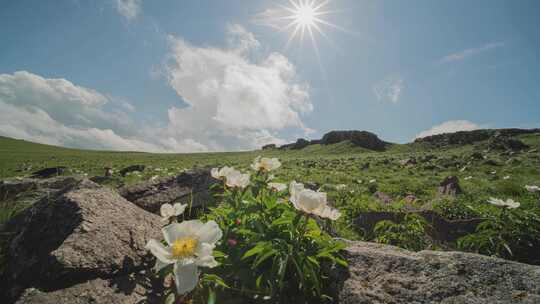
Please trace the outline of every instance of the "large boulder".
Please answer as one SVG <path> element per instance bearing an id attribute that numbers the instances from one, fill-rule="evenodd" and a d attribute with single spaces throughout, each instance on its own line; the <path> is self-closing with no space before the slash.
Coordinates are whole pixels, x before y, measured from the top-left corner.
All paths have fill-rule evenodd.
<path id="1" fill-rule="evenodd" d="M 431 251 L 411 252 L 395 247 L 381 244 L 361 242 L 350 242 L 345 254 L 349 264 L 348 271 L 337 272 L 335 276 L 338 304 L 348 304 L 369 303 L 373 304 L 394 303 L 443 303 L 447 304 L 484 303 L 540 303 L 540 267 L 508 261 L 500 259 L 468 253 Z"/>
<path id="2" fill-rule="evenodd" d="M 146 276 L 137 273 L 129 275 L 110 278 L 97 278 L 60 289 L 56 290 L 45 291 L 34 288 L 29 288 L 25 290 L 15 304 L 94 304 L 98 303 L 117 304 L 150 303 L 160 303 L 158 294 L 148 294 L 149 290 L 156 288 L 157 282 L 149 282 Z"/>
<path id="3" fill-rule="evenodd" d="M 380 151 L 386 150 L 387 143 L 379 139 L 375 134 L 365 131 L 360 131 L 354 130 L 352 131 L 333 131 L 326 133 L 322 138 L 320 143 L 324 145 L 333 144 L 348 140 L 357 146 L 371 150 Z"/>
<path id="4" fill-rule="evenodd" d="M 119 196 L 115 191 L 98 185 L 88 180 L 82 180 L 58 193 L 40 200 L 8 222 L 1 232 L 12 236 L 6 251 L 7 264 L 2 279 L 2 291 L 0 295 L 9 299 L 16 299 L 21 291 L 27 288 L 34 288 L 47 291 L 64 289 L 80 283 L 98 278 L 110 278 L 135 272 L 145 268 L 147 257 L 146 242 L 151 238 L 160 238 L 161 221 L 159 217 L 143 210 Z"/>
<path id="5" fill-rule="evenodd" d="M 198 170 L 186 171 L 175 177 L 160 178 L 120 188 L 119 191 L 120 195 L 129 201 L 150 212 L 158 213 L 162 204 L 168 203 L 170 204 L 178 202 L 187 203 L 191 202 L 193 207 L 199 207 L 212 201 L 212 196 L 210 190 L 210 186 L 219 181 L 211 177 L 210 170 Z"/>
<path id="6" fill-rule="evenodd" d="M 8 179 L 0 181 L 0 200 L 5 205 L 28 205 L 33 203 L 44 197 L 52 195 L 81 181 L 82 178 L 70 176 L 59 176 L 52 178 L 45 179 L 37 178 L 20 178 Z"/>

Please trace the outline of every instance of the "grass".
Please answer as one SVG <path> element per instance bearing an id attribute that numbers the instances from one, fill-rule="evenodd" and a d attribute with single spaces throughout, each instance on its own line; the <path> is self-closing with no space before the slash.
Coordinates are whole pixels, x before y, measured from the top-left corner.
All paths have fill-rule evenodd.
<path id="1" fill-rule="evenodd" d="M 116 181 L 122 184 L 130 184 L 156 176 L 174 175 L 185 169 L 200 167 L 212 167 L 228 165 L 247 170 L 249 165 L 256 156 L 278 157 L 284 165 L 276 173 L 277 180 L 285 182 L 293 180 L 318 184 L 329 193 L 329 197 L 346 215 L 335 225 L 340 235 L 351 238 L 363 238 L 352 223 L 356 215 L 363 211 L 393 208 L 400 209 L 406 204 L 403 199 L 408 195 L 414 195 L 417 199 L 413 207 L 431 206 L 435 210 L 450 218 L 471 217 L 491 210 L 485 201 L 490 197 L 511 198 L 522 203 L 522 207 L 540 215 L 540 196 L 524 190 L 524 185 L 540 185 L 540 134 L 530 134 L 517 137 L 530 146 L 528 151 L 509 156 L 496 151 L 485 152 L 487 142 L 455 147 L 433 148 L 426 144 L 415 143 L 390 146 L 386 152 L 375 152 L 356 147 L 348 141 L 328 146 L 313 145 L 301 150 L 272 150 L 241 152 L 185 154 L 162 154 L 79 150 L 63 148 L 0 137 L 0 179 L 26 176 L 39 169 L 56 166 L 65 166 L 69 168 L 68 174 L 104 175 L 104 167 L 112 167 L 115 172 L 129 165 L 142 164 L 148 168 L 143 172 L 122 177 L 115 174 Z M 448 175 L 458 175 L 464 194 L 456 198 L 442 197 L 437 193 L 438 184 Z M 390 206 L 383 206 L 371 195 L 376 191 L 381 191 L 392 197 L 395 202 Z M 419 161 L 415 166 L 401 166 L 398 161 L 413 157 Z M 491 161 L 471 159 L 471 154 L 476 151 L 480 152 Z M 1 221 L 7 220 L 14 212 L 0 208 Z M 343 190 L 335 186 L 341 184 L 347 185 Z M 421 161 L 432 156 L 433 160 Z"/>

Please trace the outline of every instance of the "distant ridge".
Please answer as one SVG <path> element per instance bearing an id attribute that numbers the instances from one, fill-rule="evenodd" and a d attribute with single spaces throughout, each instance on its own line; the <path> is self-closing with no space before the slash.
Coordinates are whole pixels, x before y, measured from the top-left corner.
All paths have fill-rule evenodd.
<path id="1" fill-rule="evenodd" d="M 415 139 L 414 143 L 425 143 L 438 146 L 453 145 L 461 145 L 472 144 L 476 142 L 487 140 L 493 137 L 503 136 L 504 137 L 511 137 L 524 134 L 540 133 L 540 129 L 530 129 L 508 128 L 506 129 L 483 129 L 468 131 L 460 131 L 452 133 L 444 133 Z"/>

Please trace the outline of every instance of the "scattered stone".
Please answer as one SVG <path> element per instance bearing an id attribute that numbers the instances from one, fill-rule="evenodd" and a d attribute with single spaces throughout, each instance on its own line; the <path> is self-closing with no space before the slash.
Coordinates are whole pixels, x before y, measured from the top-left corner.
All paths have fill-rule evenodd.
<path id="1" fill-rule="evenodd" d="M 59 167 L 54 167 L 46 168 L 36 171 L 32 173 L 31 178 L 47 178 L 61 175 L 65 172 L 67 171 L 67 167 L 63 166 L 57 166 Z"/>
<path id="2" fill-rule="evenodd" d="M 406 158 L 408 159 L 404 159 L 400 161 L 399 160 L 400 165 L 405 166 L 412 165 L 416 165 L 417 163 L 416 159 L 414 158 Z"/>
<path id="3" fill-rule="evenodd" d="M 519 151 L 530 148 L 525 144 L 521 141 L 517 139 L 508 137 L 503 135 L 497 134 L 489 140 L 488 145 L 488 149 L 492 150 L 513 151 Z"/>
<path id="4" fill-rule="evenodd" d="M 150 212 L 159 213 L 161 205 L 166 203 L 173 204 L 178 202 L 187 203 L 192 202 L 192 207 L 198 207 L 210 204 L 213 198 L 209 189 L 212 184 L 219 182 L 210 176 L 210 170 L 197 170 L 185 171 L 177 176 L 171 177 L 158 178 L 154 180 L 146 181 L 133 185 L 123 187 L 119 189 L 120 195 L 129 201 Z"/>
<path id="5" fill-rule="evenodd" d="M 474 254 L 455 252 L 431 251 L 410 252 L 396 247 L 381 244 L 362 242 L 349 242 L 345 254 L 349 265 L 348 270 L 336 271 L 333 277 L 336 283 L 337 299 L 340 304 L 372 303 L 370 304 L 402 303 L 452 303 L 456 304 L 475 303 L 497 303 L 501 304 L 520 303 L 540 303 L 540 267 Z"/>
<path id="6" fill-rule="evenodd" d="M 450 195 L 454 196 L 462 193 L 462 190 L 459 184 L 459 180 L 457 176 L 448 176 L 441 182 L 439 187 L 438 190 L 439 194 L 446 195 Z"/>
<path id="7" fill-rule="evenodd" d="M 393 199 L 388 195 L 382 192 L 378 191 L 376 192 L 375 192 L 373 196 L 382 203 L 386 205 L 388 205 L 392 203 L 393 201 Z"/>
<path id="8" fill-rule="evenodd" d="M 471 155 L 471 158 L 476 160 L 480 160 L 484 159 L 484 158 L 483 154 L 477 151 L 475 153 L 474 151 Z"/>
<path id="9" fill-rule="evenodd" d="M 120 170 L 119 172 L 122 176 L 126 176 L 128 173 L 135 172 L 143 172 L 145 169 L 146 168 L 145 165 L 132 165 Z"/>
<path id="10" fill-rule="evenodd" d="M 414 195 L 411 194 L 407 195 L 404 199 L 405 202 L 409 204 L 410 204 L 414 203 L 417 199 L 418 198 Z"/>
<path id="11" fill-rule="evenodd" d="M 365 171 L 369 169 L 370 167 L 370 163 L 368 162 L 364 163 L 360 166 L 361 171 L 362 170 Z"/>
<path id="12" fill-rule="evenodd" d="M 113 168 L 109 167 L 105 167 L 104 170 L 104 176 L 107 177 L 112 177 L 112 176 L 114 172 L 113 173 Z"/>
<path id="13" fill-rule="evenodd" d="M 484 161 L 485 166 L 486 165 L 493 166 L 501 166 L 501 164 L 496 161 L 492 159 L 488 159 Z"/>
<path id="14" fill-rule="evenodd" d="M 309 182 L 304 183 L 305 188 L 315 191 L 317 191 L 321 186 L 320 184 L 312 181 L 307 181 Z"/>

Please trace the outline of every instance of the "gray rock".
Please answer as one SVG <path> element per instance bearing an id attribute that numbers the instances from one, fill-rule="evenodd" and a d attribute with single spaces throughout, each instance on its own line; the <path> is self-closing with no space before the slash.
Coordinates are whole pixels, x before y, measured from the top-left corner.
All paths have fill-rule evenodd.
<path id="1" fill-rule="evenodd" d="M 375 192 L 373 196 L 380 202 L 387 205 L 392 203 L 393 201 L 393 200 L 390 196 L 385 193 L 378 191 L 376 192 Z"/>
<path id="2" fill-rule="evenodd" d="M 11 201 L 12 203 L 27 202 L 32 203 L 44 197 L 44 196 L 53 195 L 65 188 L 73 185 L 81 180 L 79 177 L 59 176 L 54 178 L 42 179 L 27 178 L 17 179 L 9 179 L 0 181 L 0 201 Z"/>
<path id="3" fill-rule="evenodd" d="M 463 304 L 468 303 L 540 303 L 540 267 L 474 254 L 455 252 L 421 251 L 416 253 L 386 245 L 362 242 L 351 242 L 345 252 L 349 265 L 347 272 L 335 272 L 338 303 L 343 304 L 427 303 Z"/>
<path id="4" fill-rule="evenodd" d="M 4 272 L 5 290 L 13 299 L 22 288 L 33 287 L 54 290 L 99 277 L 106 278 L 140 270 L 146 259 L 147 251 L 144 247 L 149 238 L 160 238 L 161 221 L 159 217 L 145 211 L 122 198 L 114 191 L 87 180 L 83 180 L 53 196 L 44 198 L 9 221 L 3 232 L 13 235 L 6 253 L 8 262 Z"/>
<path id="5" fill-rule="evenodd" d="M 414 158 L 406 158 L 408 159 L 404 159 L 399 161 L 400 165 L 405 166 L 412 165 L 416 165 L 417 163 L 416 159 Z"/>
<path id="6" fill-rule="evenodd" d="M 62 175 L 66 170 L 67 172 L 67 167 L 61 166 L 57 167 L 45 168 L 32 173 L 32 178 L 47 178 L 55 176 Z"/>
<path id="7" fill-rule="evenodd" d="M 441 182 L 439 187 L 438 190 L 439 194 L 446 195 L 454 195 L 461 194 L 462 190 L 459 184 L 459 180 L 457 176 L 448 176 Z"/>
<path id="8" fill-rule="evenodd" d="M 76 304 L 110 304 L 155 303 L 163 303 L 158 301 L 158 295 L 148 291 L 152 289 L 152 282 L 148 282 L 146 278 L 140 275 L 129 275 L 108 279 L 97 278 L 61 289 L 52 291 L 44 291 L 34 288 L 29 288 L 23 292 L 16 304 L 59 304 L 63 303 Z"/>
<path id="9" fill-rule="evenodd" d="M 210 170 L 193 170 L 184 172 L 175 177 L 162 178 L 158 179 L 120 188 L 119 191 L 120 195 L 129 201 L 150 212 L 158 213 L 162 204 L 168 203 L 170 204 L 178 202 L 187 203 L 193 200 L 192 207 L 198 207 L 212 202 L 212 196 L 209 189 L 212 184 L 219 182 L 210 176 Z"/>
<path id="10" fill-rule="evenodd" d="M 120 170 L 119 173 L 123 176 L 127 175 L 128 173 L 135 172 L 135 171 L 140 172 L 144 171 L 146 167 L 143 165 L 132 165 L 130 166 L 129 166 Z"/>

